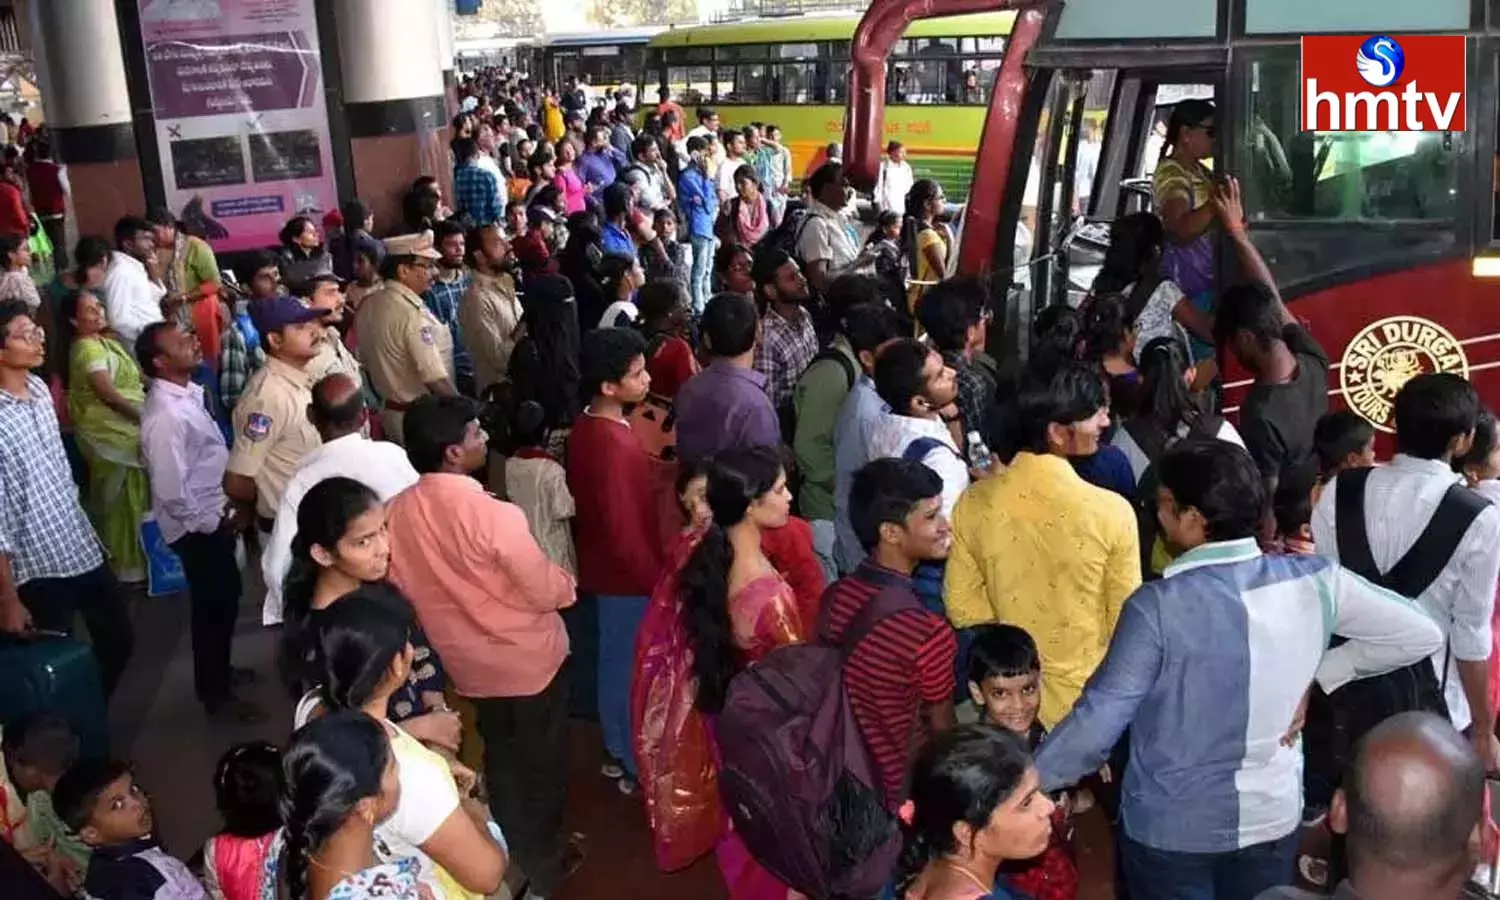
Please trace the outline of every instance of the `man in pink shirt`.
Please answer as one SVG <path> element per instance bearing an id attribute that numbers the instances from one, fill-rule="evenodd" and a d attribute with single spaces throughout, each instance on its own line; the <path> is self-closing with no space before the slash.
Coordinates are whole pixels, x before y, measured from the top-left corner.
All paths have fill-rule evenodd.
<path id="1" fill-rule="evenodd" d="M 460 695 L 472 700 L 485 746 L 485 771 L 492 813 L 508 839 L 516 860 L 530 878 L 530 895 L 548 897 L 569 868 L 560 838 L 565 797 L 565 738 L 568 692 L 562 668 L 570 646 L 559 610 L 575 603 L 575 581 L 549 560 L 530 533 L 522 510 L 490 495 L 470 474 L 486 465 L 487 439 L 471 402 L 461 397 L 425 396 L 414 403 L 404 418 L 405 448 L 420 480 L 388 503 L 388 524 L 391 552 L 390 580 L 410 598 L 426 633 Z"/>

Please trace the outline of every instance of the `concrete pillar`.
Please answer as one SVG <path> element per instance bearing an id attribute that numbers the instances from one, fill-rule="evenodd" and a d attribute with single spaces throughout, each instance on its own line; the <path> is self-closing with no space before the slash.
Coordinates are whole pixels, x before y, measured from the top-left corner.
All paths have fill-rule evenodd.
<path id="1" fill-rule="evenodd" d="M 412 181 L 422 175 L 437 175 L 446 199 L 451 197 L 452 168 L 449 159 L 446 110 L 439 39 L 438 9 L 434 3 L 409 0 L 333 0 L 342 78 L 343 113 L 346 118 L 357 194 L 373 210 L 378 231 L 400 230 L 402 198 Z"/>
<path id="2" fill-rule="evenodd" d="M 447 104 L 447 113 L 450 120 L 457 114 L 457 104 L 456 53 L 454 31 L 454 0 L 434 0 L 438 13 L 438 28 L 439 50 L 445 96 Z"/>
<path id="3" fill-rule="evenodd" d="M 146 200 L 134 132 L 121 34 L 113 0 L 33 0 L 29 5 L 29 33 L 46 116 L 58 161 L 67 165 L 73 211 L 79 234 L 111 237 L 114 224 L 123 215 L 144 213 Z"/>

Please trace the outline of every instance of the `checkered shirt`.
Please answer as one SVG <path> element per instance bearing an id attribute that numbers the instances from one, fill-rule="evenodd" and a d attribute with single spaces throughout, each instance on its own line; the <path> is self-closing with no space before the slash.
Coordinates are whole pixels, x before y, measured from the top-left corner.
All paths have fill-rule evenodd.
<path id="1" fill-rule="evenodd" d="M 253 346 L 248 345 L 243 335 L 232 322 L 224 331 L 220 356 L 219 387 L 220 399 L 225 410 L 231 412 L 247 386 L 250 376 L 264 365 L 266 358 L 264 350 L 258 343 Z"/>
<path id="2" fill-rule="evenodd" d="M 470 272 L 465 268 L 457 278 L 447 283 L 435 276 L 431 288 L 421 296 L 425 305 L 432 314 L 447 326 L 452 336 L 455 373 L 472 376 L 474 370 L 472 358 L 463 341 L 458 314 L 459 305 L 471 282 Z"/>
<path id="3" fill-rule="evenodd" d="M 19 586 L 35 579 L 73 577 L 102 566 L 105 557 L 95 531 L 80 504 L 78 492 L 62 442 L 52 395 L 40 377 L 27 376 L 28 397 L 20 398 L 0 390 L 0 552 L 9 557 L 14 581 Z"/>
<path id="4" fill-rule="evenodd" d="M 792 396 L 796 383 L 818 352 L 818 341 L 810 315 L 804 309 L 796 319 L 789 320 L 769 309 L 762 318 L 762 337 L 755 351 L 754 368 L 766 376 L 766 392 L 774 407 L 779 411 Z"/>
<path id="5" fill-rule="evenodd" d="M 468 218 L 470 225 L 477 227 L 486 226 L 503 220 L 505 197 L 497 179 L 491 172 L 471 163 L 456 169 L 454 177 L 454 195 L 457 215 Z"/>

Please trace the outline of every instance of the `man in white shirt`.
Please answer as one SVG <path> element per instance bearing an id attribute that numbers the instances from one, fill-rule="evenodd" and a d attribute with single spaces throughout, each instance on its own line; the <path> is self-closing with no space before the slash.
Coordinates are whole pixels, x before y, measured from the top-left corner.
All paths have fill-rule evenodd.
<path id="1" fill-rule="evenodd" d="M 742 131 L 735 129 L 726 129 L 722 134 L 726 157 L 720 165 L 716 174 L 717 185 L 721 206 L 725 206 L 738 195 L 735 176 L 739 169 L 747 164 L 744 158 L 746 139 Z"/>
<path id="2" fill-rule="evenodd" d="M 914 177 L 904 145 L 898 141 L 891 141 L 887 148 L 887 158 L 881 162 L 873 195 L 873 202 L 878 211 L 893 211 L 904 214 L 906 206 L 906 198 L 914 183 Z"/>
<path id="3" fill-rule="evenodd" d="M 881 350 L 874 367 L 874 381 L 879 396 L 891 409 L 879 416 L 870 431 L 869 458 L 896 457 L 923 463 L 939 475 L 943 483 L 941 506 L 945 517 L 951 516 L 954 505 L 971 482 L 971 473 L 959 450 L 961 436 L 956 401 L 958 392 L 955 370 L 947 366 L 938 352 L 916 339 L 907 338 L 887 345 Z"/>
<path id="4" fill-rule="evenodd" d="M 804 267 L 806 276 L 818 294 L 824 294 L 832 280 L 854 265 L 860 253 L 855 225 L 842 213 L 848 201 L 847 184 L 841 163 L 826 163 L 808 179 L 806 186 L 811 196 L 808 216 L 802 226 L 796 253 Z"/>
<path id="5" fill-rule="evenodd" d="M 181 561 L 189 588 L 195 694 L 212 717 L 228 716 L 246 724 L 265 720 L 262 712 L 234 696 L 231 654 L 242 584 L 235 553 L 236 535 L 247 524 L 239 508 L 229 503 L 221 485 L 229 456 L 223 432 L 206 410 L 203 388 L 190 379 L 203 360 L 198 337 L 174 323 L 159 322 L 146 325 L 134 347 L 143 374 L 151 379 L 141 418 L 141 448 L 150 482 L 153 512 L 163 537 Z"/>
<path id="6" fill-rule="evenodd" d="M 696 112 L 699 124 L 687 132 L 684 138 L 699 137 L 705 137 L 718 134 L 720 129 L 720 116 L 714 109 L 707 107 L 699 107 Z"/>
<path id="7" fill-rule="evenodd" d="M 473 164 L 493 175 L 504 193 L 506 179 L 498 162 L 494 155 L 497 144 L 497 136 L 494 128 L 488 123 L 481 123 L 475 133 L 475 139 L 480 152 L 477 158 L 473 160 Z"/>
<path id="8" fill-rule="evenodd" d="M 321 445 L 304 456 L 284 489 L 274 518 L 275 524 L 262 559 L 262 572 L 267 589 L 263 610 L 263 624 L 279 624 L 282 616 L 282 588 L 291 560 L 291 545 L 297 533 L 297 511 L 304 494 L 319 482 L 332 477 L 349 477 L 371 488 L 383 503 L 418 481 L 418 475 L 402 449 L 394 443 L 370 440 L 364 436 L 368 415 L 359 387 L 346 374 L 330 374 L 314 385 L 308 415 L 323 440 Z"/>
<path id="9" fill-rule="evenodd" d="M 146 325 L 163 320 L 163 302 L 167 295 L 166 288 L 154 280 L 147 268 L 148 262 L 154 260 L 156 250 L 153 227 L 141 218 L 125 216 L 115 225 L 116 252 L 112 253 L 101 292 L 108 321 L 126 347 L 134 347 L 137 339 Z"/>
<path id="10" fill-rule="evenodd" d="M 1338 530 L 1340 493 L 1363 479 L 1362 513 L 1368 556 L 1383 578 L 1396 575 L 1396 568 L 1411 552 L 1460 478 L 1451 468 L 1451 460 L 1466 453 L 1472 443 L 1480 401 L 1471 383 L 1455 374 L 1421 374 L 1406 383 L 1395 399 L 1397 454 L 1389 465 L 1371 470 L 1348 470 L 1326 486 L 1313 513 L 1312 528 L 1317 551 L 1358 571 L 1353 534 L 1345 534 L 1342 549 Z M 1446 500 L 1480 507 L 1456 541 L 1446 539 L 1428 548 L 1433 557 L 1414 561 L 1433 567 L 1447 553 L 1447 562 L 1415 599 L 1445 631 L 1445 646 L 1430 658 L 1453 724 L 1461 730 L 1470 729 L 1475 748 L 1489 771 L 1500 770 L 1500 744 L 1494 736 L 1494 715 L 1487 693 L 1491 649 L 1491 623 L 1500 568 L 1500 509 L 1469 494 Z"/>

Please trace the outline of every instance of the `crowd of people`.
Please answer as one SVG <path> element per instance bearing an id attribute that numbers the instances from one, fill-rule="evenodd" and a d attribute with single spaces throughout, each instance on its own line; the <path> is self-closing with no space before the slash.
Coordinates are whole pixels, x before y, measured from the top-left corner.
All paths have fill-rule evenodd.
<path id="1" fill-rule="evenodd" d="M 291 219 L 272 250 L 224 278 L 208 244 L 161 213 L 120 221 L 111 240 L 81 239 L 69 270 L 34 298 L 0 295 L 0 630 L 69 632 L 81 614 L 108 695 L 133 654 L 125 591 L 149 562 L 139 527 L 149 512 L 182 566 L 190 595 L 194 688 L 209 717 L 255 723 L 266 715 L 236 693 L 258 674 L 232 666 L 234 626 L 246 582 L 236 553 L 248 543 L 268 586 L 262 617 L 281 628 L 277 677 L 299 701 L 285 741 L 231 747 L 214 777 L 223 826 L 190 866 L 163 850 L 128 761 L 84 753 L 68 710 L 39 711 L 4 729 L 3 837 L 55 893 L 93 898 L 477 898 L 508 887 L 521 897 L 551 897 L 585 859 L 564 821 L 570 679 L 596 677 L 602 777 L 641 802 L 664 870 L 713 855 L 733 900 L 806 897 L 1069 900 L 1079 892 L 1069 819 L 1098 803 L 1112 822 L 1122 897 L 1284 898 L 1294 881 L 1342 897 L 1457 897 L 1475 866 L 1485 772 L 1500 770 L 1492 621 L 1500 566 L 1500 434 L 1468 381 L 1445 374 L 1415 376 L 1395 398 L 1395 458 L 1375 468 L 1373 429 L 1354 414 L 1327 411 L 1327 354 L 1289 313 L 1247 233 L 1237 183 L 1208 180 L 1201 164 L 1213 108 L 1188 100 L 1172 115 L 1153 213 L 1121 219 L 1094 290 L 1080 309 L 1049 307 L 1036 318 L 1025 364 L 990 356 L 991 292 L 981 281 L 948 277 L 942 189 L 912 176 L 898 143 L 880 173 L 875 234 L 862 242 L 840 162 L 818 166 L 797 198 L 774 126 L 724 127 L 710 109 L 687 131 L 678 111 L 595 107 L 575 82 L 549 93 L 494 70 L 464 84 L 450 210 L 433 179 L 414 184 L 402 226 L 380 240 L 366 205 L 351 200 L 334 220 Z M 1216 296 L 1192 281 L 1217 235 L 1236 251 L 1245 279 Z M 1216 413 L 1217 358 L 1233 358 L 1254 378 L 1234 426 Z M 592 606 L 598 654 L 577 659 L 564 611 Z M 1305 826 L 1341 835 L 1329 859 L 1297 859 Z M 0 258 L 25 271 L 23 239 L 0 234 Z"/>

